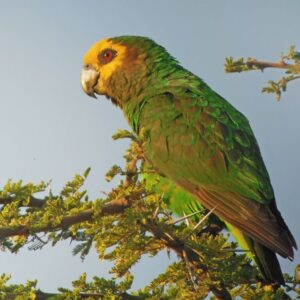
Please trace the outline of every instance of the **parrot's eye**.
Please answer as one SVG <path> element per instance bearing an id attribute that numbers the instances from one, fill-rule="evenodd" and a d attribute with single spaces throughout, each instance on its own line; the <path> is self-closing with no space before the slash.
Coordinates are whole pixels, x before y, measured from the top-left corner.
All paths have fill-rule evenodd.
<path id="1" fill-rule="evenodd" d="M 107 49 L 103 50 L 100 54 L 98 58 L 102 64 L 106 64 L 108 63 L 116 56 L 117 52 L 111 49 Z"/>

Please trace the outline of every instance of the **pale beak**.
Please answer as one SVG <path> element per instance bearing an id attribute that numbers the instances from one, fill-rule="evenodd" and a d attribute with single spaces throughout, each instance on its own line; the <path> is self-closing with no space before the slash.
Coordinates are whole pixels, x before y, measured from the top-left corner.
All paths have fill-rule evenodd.
<path id="1" fill-rule="evenodd" d="M 99 77 L 99 73 L 96 71 L 92 65 L 86 64 L 88 65 L 84 65 L 81 74 L 81 84 L 84 92 L 91 97 L 96 98 L 94 89 L 98 82 Z"/>

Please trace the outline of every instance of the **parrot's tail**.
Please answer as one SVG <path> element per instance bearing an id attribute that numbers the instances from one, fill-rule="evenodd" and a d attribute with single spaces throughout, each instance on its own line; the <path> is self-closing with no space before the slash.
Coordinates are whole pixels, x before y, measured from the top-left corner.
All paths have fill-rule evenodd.
<path id="1" fill-rule="evenodd" d="M 230 224 L 226 222 L 226 226 L 238 242 L 241 247 L 245 250 L 250 250 L 247 255 L 253 260 L 254 260 L 265 281 L 268 283 L 277 283 L 283 285 L 285 284 L 281 268 L 276 255 L 275 252 L 269 249 L 263 245 L 244 234 L 244 233 L 235 227 Z"/>
<path id="2" fill-rule="evenodd" d="M 286 284 L 285 283 L 281 269 L 281 268 L 279 263 L 275 252 L 269 249 L 263 245 L 259 243 L 248 237 L 245 237 L 248 243 L 248 245 L 253 254 L 253 257 L 255 261 L 257 266 L 262 274 L 266 282 L 271 283 L 277 283 L 282 285 Z"/>

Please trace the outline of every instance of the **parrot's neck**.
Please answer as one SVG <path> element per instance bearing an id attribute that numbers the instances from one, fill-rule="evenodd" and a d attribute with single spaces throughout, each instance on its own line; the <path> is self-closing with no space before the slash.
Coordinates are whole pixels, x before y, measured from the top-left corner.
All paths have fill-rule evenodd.
<path id="1" fill-rule="evenodd" d="M 138 134 L 140 129 L 140 117 L 144 107 L 148 102 L 154 99 L 163 95 L 170 94 L 177 96 L 185 95 L 186 91 L 191 91 L 195 95 L 199 94 L 199 91 L 206 88 L 207 86 L 200 78 L 182 68 L 183 67 L 179 66 L 175 71 L 169 73 L 168 76 L 161 76 L 158 73 L 157 77 L 149 79 L 146 87 L 137 94 L 132 96 L 126 101 L 124 101 L 121 107 L 125 115 L 125 116 L 134 132 Z"/>
<path id="2" fill-rule="evenodd" d="M 131 127 L 136 134 L 139 134 L 139 123 L 141 114 L 143 110 L 144 105 L 151 99 L 151 96 L 146 96 L 142 98 L 144 99 L 134 98 L 127 102 L 126 103 L 123 108 L 123 111 L 128 122 Z"/>

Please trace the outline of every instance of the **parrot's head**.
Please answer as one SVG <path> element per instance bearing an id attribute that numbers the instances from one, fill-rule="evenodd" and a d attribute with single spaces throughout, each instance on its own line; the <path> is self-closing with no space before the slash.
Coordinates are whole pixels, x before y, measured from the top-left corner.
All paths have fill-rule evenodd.
<path id="1" fill-rule="evenodd" d="M 146 88 L 150 86 L 155 86 L 155 81 L 158 81 L 159 74 L 166 70 L 165 66 L 171 66 L 177 63 L 175 59 L 162 47 L 149 38 L 136 36 L 120 36 L 122 37 L 109 38 L 99 41 L 92 46 L 85 55 L 83 61 L 83 67 L 81 75 L 81 82 L 83 90 L 90 96 L 96 98 L 95 94 L 104 95 L 111 99 L 113 103 L 121 107 L 125 102 L 134 97 L 143 93 Z"/>

